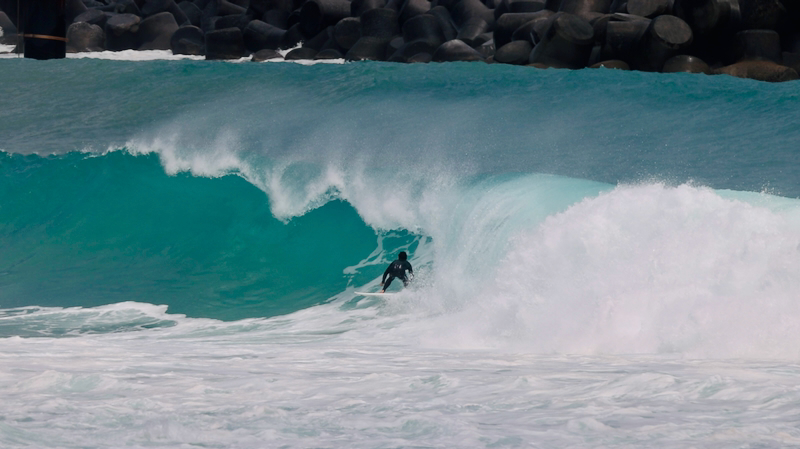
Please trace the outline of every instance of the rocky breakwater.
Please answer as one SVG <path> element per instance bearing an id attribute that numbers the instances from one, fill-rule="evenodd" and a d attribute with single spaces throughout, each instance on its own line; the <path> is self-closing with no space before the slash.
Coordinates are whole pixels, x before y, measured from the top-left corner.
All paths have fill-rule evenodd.
<path id="1" fill-rule="evenodd" d="M 231 59 L 251 56 L 255 61 L 282 57 L 278 50 L 289 50 L 284 59 L 331 59 L 415 62 L 479 61 L 549 68 L 569 68 L 600 67 L 658 72 L 688 72 L 729 75 L 768 81 L 797 80 L 800 69 L 800 1 L 788 0 L 181 0 L 67 0 L 68 51 L 126 50 L 164 49 L 176 54 L 203 55 L 208 59 Z M 6 42 L 16 30 L 12 13 L 0 12 Z M 0 0 L 4 12 L 13 7 L 11 0 Z"/>

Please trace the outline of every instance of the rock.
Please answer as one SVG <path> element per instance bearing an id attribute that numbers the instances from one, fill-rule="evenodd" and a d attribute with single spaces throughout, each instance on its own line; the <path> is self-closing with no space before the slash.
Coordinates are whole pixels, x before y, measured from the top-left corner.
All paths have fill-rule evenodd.
<path id="1" fill-rule="evenodd" d="M 300 22 L 301 29 L 305 35 L 310 36 L 316 35 L 319 31 L 329 26 L 333 26 L 341 20 L 350 16 L 351 6 L 350 2 L 346 0 L 306 0 L 300 10 Z"/>
<path id="2" fill-rule="evenodd" d="M 243 34 L 244 43 L 247 50 L 251 52 L 257 52 L 264 49 L 276 50 L 280 48 L 286 31 L 259 20 L 252 20 L 246 27 Z"/>
<path id="3" fill-rule="evenodd" d="M 274 59 L 284 59 L 279 52 L 275 50 L 264 49 L 254 53 L 251 60 L 254 62 L 261 62 Z"/>
<path id="4" fill-rule="evenodd" d="M 180 27 L 180 28 L 174 32 L 170 40 L 171 49 L 173 54 L 188 55 L 196 55 L 200 56 L 205 54 L 205 41 L 204 34 L 200 28 L 190 25 Z"/>
<path id="5" fill-rule="evenodd" d="M 105 50 L 105 42 L 106 38 L 103 30 L 100 26 L 86 22 L 75 22 L 67 29 L 67 40 L 68 38 L 67 49 L 67 53 L 88 52 L 97 52 Z"/>
<path id="6" fill-rule="evenodd" d="M 650 20 L 641 17 L 635 19 L 622 21 L 612 20 L 607 23 L 605 30 L 605 38 L 602 42 L 602 49 L 599 56 L 599 60 L 611 60 L 616 59 L 625 61 L 630 63 L 637 58 L 641 40 L 650 25 Z"/>
<path id="7" fill-rule="evenodd" d="M 749 61 L 743 61 L 718 69 L 715 73 L 731 75 L 736 77 L 752 79 L 762 81 L 775 82 L 790 81 L 799 79 L 798 72 L 791 68 L 765 60 L 753 60 Z"/>
<path id="8" fill-rule="evenodd" d="M 389 59 L 390 61 L 405 62 L 411 57 L 417 54 L 422 53 L 433 54 L 435 51 L 445 40 L 437 19 L 431 15 L 423 14 L 425 15 L 419 15 L 407 21 L 403 26 L 403 43 L 401 47 L 397 49 Z"/>
<path id="9" fill-rule="evenodd" d="M 737 37 L 739 42 L 738 60 L 768 60 L 780 64 L 782 61 L 782 54 L 780 38 L 777 32 L 772 30 L 767 30 L 760 29 L 756 30 L 747 30 L 737 33 Z"/>
<path id="10" fill-rule="evenodd" d="M 234 27 L 211 31 L 205 35 L 205 54 L 207 60 L 238 59 L 243 57 L 245 53 L 245 49 L 243 37 L 241 29 Z"/>
<path id="11" fill-rule="evenodd" d="M 512 37 L 515 31 L 526 24 L 530 23 L 534 21 L 548 18 L 554 14 L 552 11 L 544 10 L 543 11 L 531 13 L 509 13 L 501 15 L 495 25 L 494 38 L 495 43 L 499 48 L 512 41 Z"/>
<path id="12" fill-rule="evenodd" d="M 545 9 L 546 3 L 544 0 L 510 0 L 507 2 L 508 8 L 508 12 L 513 13 L 523 13 L 536 12 L 541 11 Z M 499 17 L 497 14 L 495 17 Z"/>
<path id="13" fill-rule="evenodd" d="M 290 52 L 285 55 L 285 60 L 313 60 L 319 52 L 311 48 L 306 47 L 302 47 L 290 51 Z"/>
<path id="14" fill-rule="evenodd" d="M 139 44 L 138 50 L 167 50 L 171 49 L 170 40 L 173 34 L 179 27 L 173 15 L 169 11 L 165 11 L 149 16 L 140 23 L 137 37 Z"/>
<path id="15" fill-rule="evenodd" d="M 405 0 L 399 12 L 398 20 L 401 26 L 410 19 L 426 13 L 431 9 L 431 3 L 427 0 Z"/>
<path id="16" fill-rule="evenodd" d="M 74 22 L 75 18 L 88 10 L 81 0 L 65 0 L 63 4 L 65 8 L 64 12 L 65 16 L 66 23 L 70 24 Z M 23 27 L 23 33 L 27 33 L 27 32 Z M 24 10 L 26 8 L 24 6 L 20 9 Z"/>
<path id="17" fill-rule="evenodd" d="M 630 70 L 630 66 L 625 61 L 619 60 L 605 60 L 607 61 L 602 61 L 594 64 L 589 67 L 592 68 L 601 68 L 623 70 Z"/>
<path id="18" fill-rule="evenodd" d="M 495 22 L 493 11 L 478 0 L 461 0 L 454 5 L 451 11 L 454 22 L 458 31 L 457 39 L 461 40 L 470 46 L 478 45 L 483 42 L 477 42 L 478 36 L 494 28 Z"/>
<path id="19" fill-rule="evenodd" d="M 343 59 L 344 55 L 336 49 L 327 49 L 319 52 L 314 58 L 316 60 L 324 60 L 339 59 Z"/>
<path id="20" fill-rule="evenodd" d="M 113 12 L 117 14 L 132 14 L 141 17 L 143 15 L 137 3 L 133 0 L 119 0 L 114 4 L 114 8 Z"/>
<path id="21" fill-rule="evenodd" d="M 388 9 L 373 9 L 365 12 L 361 15 L 361 37 L 345 55 L 345 59 L 353 61 L 358 60 L 385 60 L 387 56 L 386 51 L 389 41 L 398 33 L 397 14 L 395 11 Z"/>
<path id="22" fill-rule="evenodd" d="M 108 19 L 105 28 L 106 40 L 105 49 L 113 51 L 120 51 L 138 48 L 137 34 L 141 20 L 138 16 L 131 14 L 119 14 Z"/>
<path id="23" fill-rule="evenodd" d="M 712 72 L 711 68 L 701 59 L 693 56 L 685 55 L 676 55 L 666 61 L 662 70 L 663 73 L 677 73 L 681 72 L 711 74 Z"/>
<path id="24" fill-rule="evenodd" d="M 438 48 L 436 50 L 432 56 L 432 61 L 437 62 L 445 62 L 466 61 L 468 62 L 483 61 L 484 59 L 479 52 L 469 46 L 461 40 L 456 39 L 444 43 Z"/>
<path id="25" fill-rule="evenodd" d="M 359 17 L 350 17 L 341 20 L 334 28 L 334 38 L 340 47 L 345 50 L 349 50 L 354 45 L 361 36 L 360 29 L 361 26 Z"/>
<path id="26" fill-rule="evenodd" d="M 181 25 L 190 24 L 189 20 L 181 8 L 172 0 L 148 0 L 141 8 L 144 19 L 145 18 L 164 12 L 168 12 L 172 14 L 177 24 Z"/>
<path id="27" fill-rule="evenodd" d="M 576 15 L 561 12 L 552 16 L 549 20 L 549 25 L 543 35 L 541 42 L 537 43 L 530 54 L 529 62 L 541 64 L 551 67 L 576 69 L 586 67 L 594 44 L 594 29 L 586 20 Z"/>
<path id="28" fill-rule="evenodd" d="M 294 48 L 305 38 L 300 30 L 300 24 L 295 24 L 287 30 L 283 37 L 283 39 L 280 48 L 285 49 Z"/>
<path id="29" fill-rule="evenodd" d="M 596 16 L 609 13 L 611 6 L 611 0 L 562 0 L 558 11 L 576 15 L 588 21 L 596 17 Z"/>
<path id="30" fill-rule="evenodd" d="M 672 6 L 672 0 L 627 0 L 627 12 L 630 14 L 645 17 L 652 19 L 660 15 L 671 14 Z"/>
<path id="31" fill-rule="evenodd" d="M 216 29 L 222 29 L 226 28 L 235 27 L 239 28 L 243 33 L 248 24 L 254 19 L 245 13 L 240 15 L 229 15 L 221 17 L 215 22 L 214 27 Z"/>
<path id="32" fill-rule="evenodd" d="M 386 5 L 386 0 L 353 0 L 350 5 L 351 9 L 350 15 L 355 18 L 359 17 L 365 12 L 369 10 L 374 9 L 384 8 Z"/>
<path id="33" fill-rule="evenodd" d="M 90 9 L 85 12 L 81 14 L 76 17 L 73 23 L 82 22 L 94 25 L 98 25 L 102 31 L 109 17 L 107 14 L 102 11 L 95 9 Z"/>
<path id="34" fill-rule="evenodd" d="M 410 63 L 428 63 L 432 61 L 432 55 L 431 55 L 427 53 L 419 53 L 408 58 L 407 62 Z"/>
<path id="35" fill-rule="evenodd" d="M 501 63 L 519 65 L 526 65 L 529 61 L 529 57 L 533 47 L 531 43 L 523 40 L 511 42 L 496 50 L 494 57 L 494 61 Z"/>
<path id="36" fill-rule="evenodd" d="M 177 4 L 187 19 L 190 24 L 199 27 L 201 23 L 202 17 L 202 10 L 198 8 L 195 4 L 187 0 L 185 0 Z"/>
<path id="37" fill-rule="evenodd" d="M 261 20 L 266 23 L 285 30 L 289 28 L 289 21 L 290 13 L 286 11 L 279 9 L 272 9 L 264 13 Z"/>
<path id="38" fill-rule="evenodd" d="M 426 13 L 427 14 L 436 17 L 437 21 L 446 41 L 456 39 L 458 32 L 453 23 L 453 21 L 449 11 L 442 6 L 436 6 Z"/>
<path id="39" fill-rule="evenodd" d="M 667 15 L 661 15 L 652 20 L 642 37 L 635 68 L 639 70 L 650 71 L 661 71 L 666 60 L 675 55 L 681 50 L 689 46 L 693 39 L 693 34 L 687 23 L 675 16 Z"/>

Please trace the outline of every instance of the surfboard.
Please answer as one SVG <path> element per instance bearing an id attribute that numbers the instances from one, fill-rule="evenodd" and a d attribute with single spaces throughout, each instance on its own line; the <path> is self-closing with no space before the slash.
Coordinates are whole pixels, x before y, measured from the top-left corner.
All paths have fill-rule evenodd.
<path id="1" fill-rule="evenodd" d="M 397 293 L 390 293 L 370 292 L 354 292 L 354 294 L 362 296 L 390 296 L 395 294 Z"/>

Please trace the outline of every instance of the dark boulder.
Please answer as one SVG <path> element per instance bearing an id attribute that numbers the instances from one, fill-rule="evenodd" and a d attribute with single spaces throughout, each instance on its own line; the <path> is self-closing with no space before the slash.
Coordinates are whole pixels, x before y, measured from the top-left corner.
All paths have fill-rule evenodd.
<path id="1" fill-rule="evenodd" d="M 278 9 L 271 9 L 263 14 L 261 20 L 264 22 L 279 28 L 286 30 L 289 28 L 289 21 L 290 13 L 284 10 Z"/>
<path id="2" fill-rule="evenodd" d="M 520 13 L 537 12 L 545 9 L 547 3 L 543 0 L 510 0 L 507 2 L 508 12 L 513 13 Z M 495 13 L 495 18 L 499 17 L 499 15 Z"/>
<path id="3" fill-rule="evenodd" d="M 207 60 L 235 59 L 239 59 L 243 57 L 245 53 L 245 49 L 243 37 L 241 29 L 234 27 L 211 31 L 205 35 L 205 55 Z"/>
<path id="4" fill-rule="evenodd" d="M 326 27 L 334 25 L 343 19 L 350 16 L 351 6 L 350 2 L 346 0 L 307 0 L 300 9 L 300 22 L 301 29 L 306 36 L 313 36 Z"/>
<path id="5" fill-rule="evenodd" d="M 178 6 L 186 17 L 190 24 L 199 27 L 201 23 L 203 14 L 201 9 L 197 5 L 187 0 L 178 3 Z"/>
<path id="6" fill-rule="evenodd" d="M 637 58 L 641 40 L 650 25 L 651 21 L 645 18 L 639 18 L 631 20 L 612 20 L 607 23 L 605 29 L 605 39 L 601 41 L 602 49 L 599 56 L 599 60 L 611 60 L 616 59 L 628 62 L 629 64 Z"/>
<path id="7" fill-rule="evenodd" d="M 75 18 L 88 10 L 85 4 L 80 0 L 66 0 L 63 4 L 65 8 L 66 24 L 70 24 L 74 22 Z M 23 2 L 22 11 L 26 10 L 24 6 L 26 2 Z M 27 33 L 23 26 L 23 33 Z"/>
<path id="8" fill-rule="evenodd" d="M 316 60 L 322 60 L 343 59 L 344 55 L 336 49 L 327 49 L 319 52 L 314 58 Z"/>
<path id="9" fill-rule="evenodd" d="M 405 0 L 399 12 L 398 20 L 401 26 L 410 19 L 428 12 L 432 8 L 431 3 L 427 0 Z"/>
<path id="10" fill-rule="evenodd" d="M 546 18 L 554 14 L 550 11 L 540 11 L 542 12 L 522 13 L 509 13 L 501 15 L 497 20 L 494 32 L 494 39 L 495 43 L 499 48 L 511 42 L 513 33 L 520 27 L 529 22 L 543 18 Z"/>
<path id="11" fill-rule="evenodd" d="M 461 40 L 470 46 L 476 46 L 484 42 L 478 42 L 479 36 L 495 28 L 494 12 L 478 0 L 461 0 L 453 6 L 451 13 L 458 32 L 457 39 Z"/>
<path id="12" fill-rule="evenodd" d="M 714 73 L 724 74 L 741 78 L 747 78 L 761 81 L 776 82 L 791 81 L 799 79 L 798 72 L 791 68 L 765 60 L 752 60 L 748 61 L 742 61 L 719 69 Z"/>
<path id="13" fill-rule="evenodd" d="M 558 13 L 548 19 L 549 25 L 541 38 L 541 42 L 537 43 L 530 54 L 529 62 L 551 67 L 577 69 L 586 67 L 594 44 L 594 29 L 586 20 L 576 15 L 565 13 Z"/>
<path id="14" fill-rule="evenodd" d="M 701 59 L 693 56 L 685 55 L 676 55 L 666 61 L 662 70 L 663 73 L 696 73 L 711 74 L 712 72 L 711 68 Z"/>
<path id="15" fill-rule="evenodd" d="M 269 60 L 278 59 L 284 59 L 279 52 L 275 50 L 265 49 L 259 51 L 254 53 L 251 60 L 254 62 L 261 62 Z"/>
<path id="16" fill-rule="evenodd" d="M 137 35 L 139 45 L 138 50 L 167 50 L 171 49 L 170 40 L 173 34 L 179 27 L 173 15 L 169 11 L 165 11 L 149 16 L 140 23 Z"/>
<path id="17" fill-rule="evenodd" d="M 782 63 L 782 55 L 781 44 L 779 35 L 776 31 L 770 30 L 756 29 L 758 30 L 747 30 L 737 33 L 737 37 L 739 42 L 738 55 L 738 60 L 768 60 L 780 64 Z"/>
<path id="18" fill-rule="evenodd" d="M 403 26 L 403 43 L 401 47 L 397 49 L 390 58 L 391 61 L 401 62 L 405 62 L 411 57 L 420 53 L 427 53 L 432 55 L 435 51 L 445 40 L 437 19 L 433 16 L 425 14 L 417 16 L 407 21 Z"/>
<path id="19" fill-rule="evenodd" d="M 526 65 L 528 62 L 530 54 L 532 50 L 532 46 L 529 41 L 522 40 L 511 42 L 496 50 L 494 57 L 494 61 L 500 63 L 519 65 Z"/>
<path id="20" fill-rule="evenodd" d="M 484 59 L 480 53 L 460 40 L 456 39 L 444 43 L 438 48 L 436 50 L 432 56 L 432 61 L 437 62 L 447 62 L 464 61 L 469 62 L 484 61 Z"/>
<path id="21" fill-rule="evenodd" d="M 361 36 L 360 27 L 360 19 L 356 17 L 349 17 L 338 22 L 334 29 L 334 38 L 340 47 L 345 50 L 349 50 L 358 40 Z"/>
<path id="22" fill-rule="evenodd" d="M 385 60 L 387 56 L 387 48 L 388 44 L 398 33 L 398 23 L 397 14 L 394 10 L 384 8 L 368 10 L 361 15 L 361 37 L 345 55 L 345 60 Z"/>
<path id="23" fill-rule="evenodd" d="M 443 6 L 436 6 L 426 13 L 427 14 L 436 17 L 437 21 L 446 41 L 456 39 L 458 32 L 453 23 L 452 17 L 449 11 Z"/>
<path id="24" fill-rule="evenodd" d="M 609 13 L 611 6 L 611 0 L 562 0 L 558 11 L 567 13 L 579 16 L 588 21 L 597 17 L 597 16 Z"/>
<path id="25" fill-rule="evenodd" d="M 431 55 L 427 53 L 419 53 L 408 58 L 407 62 L 410 63 L 428 63 L 432 61 L 432 55 Z"/>
<path id="26" fill-rule="evenodd" d="M 266 23 L 259 20 L 252 20 L 246 27 L 243 34 L 245 48 L 251 52 L 255 52 L 264 49 L 276 50 L 280 48 L 286 31 Z"/>
<path id="27" fill-rule="evenodd" d="M 181 25 L 190 24 L 190 22 L 183 10 L 176 4 L 174 0 L 148 0 L 141 9 L 144 18 L 164 12 L 168 12 L 172 14 L 177 24 Z"/>
<path id="28" fill-rule="evenodd" d="M 138 43 L 137 34 L 141 20 L 138 16 L 131 14 L 120 14 L 109 18 L 106 23 L 105 29 L 106 39 L 105 49 L 113 51 L 120 51 L 138 48 Z"/>
<path id="29" fill-rule="evenodd" d="M 200 28 L 190 25 L 180 27 L 180 28 L 174 32 L 170 40 L 170 44 L 173 54 L 190 55 L 196 55 L 200 56 L 205 54 L 205 41 L 204 34 Z"/>
<path id="30" fill-rule="evenodd" d="M 629 64 L 624 61 L 620 60 L 605 60 L 607 61 L 602 61 L 591 65 L 590 68 L 601 68 L 623 70 L 630 70 Z"/>
<path id="31" fill-rule="evenodd" d="M 141 17 L 143 16 L 138 4 L 133 0 L 118 0 L 114 5 L 113 12 L 117 14 L 132 14 Z"/>
<path id="32" fill-rule="evenodd" d="M 296 47 L 305 37 L 300 29 L 300 24 L 295 24 L 287 30 L 283 37 L 280 48 L 283 49 L 288 49 Z"/>
<path id="33" fill-rule="evenodd" d="M 355 17 L 359 17 L 365 12 L 369 10 L 374 9 L 384 8 L 386 5 L 386 0 L 353 0 L 350 4 L 351 9 L 350 16 Z"/>
<path id="34" fill-rule="evenodd" d="M 292 50 L 285 55 L 284 60 L 313 60 L 319 52 L 314 49 L 306 47 L 300 47 Z"/>
<path id="35" fill-rule="evenodd" d="M 76 17 L 73 23 L 83 22 L 101 27 L 101 31 L 105 27 L 105 23 L 106 23 L 109 17 L 105 12 L 95 9 L 90 9 L 85 12 L 81 14 Z"/>
<path id="36" fill-rule="evenodd" d="M 676 16 L 666 15 L 661 15 L 652 20 L 641 39 L 635 66 L 636 70 L 653 71 L 660 71 L 667 60 L 689 46 L 693 39 L 692 31 L 686 22 Z"/>
<path id="37" fill-rule="evenodd" d="M 243 33 L 247 26 L 253 19 L 252 17 L 246 14 L 239 15 L 229 15 L 221 17 L 216 21 L 214 25 L 215 29 L 221 29 L 233 27 L 238 27 Z"/>
<path id="38" fill-rule="evenodd" d="M 100 26 L 84 22 L 75 22 L 68 27 L 67 34 L 68 39 L 67 48 L 67 53 L 88 52 L 96 52 L 105 50 L 105 42 L 106 38 L 103 30 Z"/>
<path id="39" fill-rule="evenodd" d="M 627 12 L 630 14 L 645 17 L 652 19 L 660 15 L 671 14 L 673 1 L 669 0 L 627 0 Z"/>

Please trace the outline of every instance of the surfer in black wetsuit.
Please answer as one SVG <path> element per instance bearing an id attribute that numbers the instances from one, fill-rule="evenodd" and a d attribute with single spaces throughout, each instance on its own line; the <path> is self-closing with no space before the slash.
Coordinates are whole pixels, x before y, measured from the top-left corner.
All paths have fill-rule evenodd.
<path id="1" fill-rule="evenodd" d="M 387 268 L 384 273 L 382 278 L 381 285 L 383 288 L 380 293 L 384 293 L 394 279 L 399 278 L 406 287 L 410 281 L 406 273 L 407 270 L 413 277 L 413 269 L 411 265 L 407 260 L 407 256 L 406 252 L 400 252 L 398 256 L 398 260 L 393 261 Z"/>

